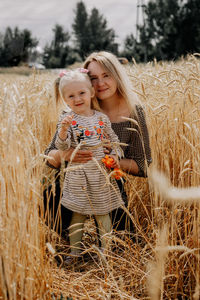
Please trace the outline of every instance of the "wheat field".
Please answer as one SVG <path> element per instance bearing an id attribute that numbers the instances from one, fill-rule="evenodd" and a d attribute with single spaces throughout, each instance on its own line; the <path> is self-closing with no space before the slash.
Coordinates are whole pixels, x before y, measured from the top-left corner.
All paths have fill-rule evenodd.
<path id="1" fill-rule="evenodd" d="M 73 268 L 67 269 L 62 266 L 62 253 L 66 251 L 65 241 L 47 226 L 41 213 L 43 206 L 43 178 L 47 176 L 43 152 L 54 134 L 58 117 L 58 112 L 54 98 L 53 85 L 56 74 L 50 72 L 40 73 L 34 72 L 29 76 L 9 74 L 0 74 L 0 202 L 0 299 L 74 299 L 100 299 L 153 299 L 190 299 L 199 300 L 200 294 L 200 135 L 200 54 L 194 54 L 175 62 L 153 62 L 143 65 L 134 63 L 126 67 L 135 91 L 146 108 L 146 114 L 149 128 L 153 162 L 148 173 L 148 178 L 127 177 L 126 188 L 129 198 L 129 208 L 135 227 L 136 237 L 133 243 L 127 234 L 110 234 L 107 238 L 111 240 L 115 249 L 102 256 L 98 251 L 95 228 L 91 219 L 86 225 L 84 238 L 87 243 L 87 251 L 96 253 L 95 259 L 77 269 Z"/>

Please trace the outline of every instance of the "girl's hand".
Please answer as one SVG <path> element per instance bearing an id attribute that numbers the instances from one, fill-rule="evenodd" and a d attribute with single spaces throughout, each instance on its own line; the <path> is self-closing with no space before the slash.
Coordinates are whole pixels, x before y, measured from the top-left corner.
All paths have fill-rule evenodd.
<path id="1" fill-rule="evenodd" d="M 73 117 L 73 115 L 69 115 L 71 116 L 66 116 L 61 122 L 61 130 L 62 130 L 66 131 L 72 123 Z"/>
<path id="2" fill-rule="evenodd" d="M 67 136 L 67 131 L 72 122 L 73 116 L 74 115 L 69 115 L 71 116 L 66 116 L 61 122 L 61 127 L 59 131 L 59 136 L 62 140 L 66 140 Z"/>

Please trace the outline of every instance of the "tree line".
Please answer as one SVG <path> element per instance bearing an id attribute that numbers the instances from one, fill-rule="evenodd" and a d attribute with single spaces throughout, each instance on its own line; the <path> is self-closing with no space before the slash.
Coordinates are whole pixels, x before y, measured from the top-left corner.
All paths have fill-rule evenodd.
<path id="1" fill-rule="evenodd" d="M 189 53 L 200 52 L 200 30 L 199 26 L 200 4 L 200 0 L 149 0 L 147 5 L 142 6 L 144 16 L 143 23 L 137 27 L 138 36 L 136 38 L 133 33 L 126 36 L 122 49 L 119 52 L 119 44 L 115 43 L 116 34 L 113 28 L 108 28 L 107 21 L 96 8 L 93 8 L 89 15 L 85 4 L 81 1 L 76 4 L 75 15 L 72 26 L 72 32 L 66 31 L 62 25 L 56 23 L 52 30 L 53 36 L 51 41 L 45 45 L 42 55 L 42 63 L 48 68 L 62 68 L 66 66 L 82 60 L 90 53 L 94 51 L 105 50 L 110 51 L 119 56 L 126 57 L 129 61 L 133 58 L 138 62 L 146 62 L 155 58 L 158 60 L 170 60 L 178 58 Z M 37 59 L 37 50 L 38 42 L 37 38 L 32 36 L 32 32 L 27 29 L 21 30 L 17 27 L 13 28 L 7 27 L 4 33 L 0 33 L 0 66 L 16 66 Z"/>

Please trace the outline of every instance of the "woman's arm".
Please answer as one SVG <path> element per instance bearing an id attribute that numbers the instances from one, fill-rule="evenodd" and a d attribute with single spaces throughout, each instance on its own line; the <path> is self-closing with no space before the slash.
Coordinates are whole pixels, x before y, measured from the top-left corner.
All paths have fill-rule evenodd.
<path id="1" fill-rule="evenodd" d="M 105 153 L 108 153 L 112 155 L 117 155 L 118 159 L 119 158 L 123 157 L 123 151 L 119 144 L 119 139 L 117 135 L 114 131 L 111 126 L 111 123 L 107 115 L 103 114 L 104 122 L 105 122 L 104 135 L 105 135 L 108 142 L 112 142 L 113 143 L 112 147 L 111 145 L 108 145 L 107 149 L 105 145 Z M 106 150 L 110 149 L 109 150 L 109 151 Z"/>
<path id="2" fill-rule="evenodd" d="M 150 144 L 149 137 L 149 133 L 146 121 L 145 114 L 144 110 L 141 105 L 137 105 L 136 108 L 136 113 L 137 113 L 135 117 L 133 117 L 138 123 L 138 125 L 135 125 L 135 123 L 132 123 L 132 128 L 136 129 L 136 131 L 132 131 L 132 137 L 131 139 L 132 147 L 130 147 L 129 150 L 132 148 L 132 153 L 129 152 L 128 159 L 129 158 L 131 157 L 134 162 L 130 163 L 131 166 L 130 171 L 131 174 L 143 177 L 147 177 L 147 169 L 150 164 L 152 161 Z M 136 167 L 135 169 L 134 165 L 137 165 L 138 169 L 138 172 L 136 172 Z"/>
<path id="3" fill-rule="evenodd" d="M 48 157 L 47 162 L 48 166 L 53 167 L 57 169 L 59 169 L 61 165 L 61 154 L 60 152 L 62 151 L 55 149 L 54 150 L 50 150 L 50 151 L 48 154 L 49 159 Z"/>
<path id="4" fill-rule="evenodd" d="M 124 157 L 120 161 L 120 165 L 121 169 L 128 173 L 136 176 L 145 177 L 147 176 L 147 168 L 150 164 L 152 160 L 151 155 L 151 151 L 150 147 L 149 138 L 148 128 L 146 122 L 144 111 L 141 105 L 137 105 L 135 112 L 131 114 L 131 119 L 133 119 L 133 123 L 130 120 L 119 123 L 112 123 L 112 127 L 119 138 L 120 142 L 128 144 L 128 146 L 122 146 L 124 153 Z"/>
<path id="5" fill-rule="evenodd" d="M 120 167 L 123 171 L 130 174 L 137 175 L 139 172 L 139 168 L 135 160 L 131 159 L 128 159 L 124 158 L 119 161 Z"/>
<path id="6" fill-rule="evenodd" d="M 56 148 L 55 142 L 57 137 L 58 131 L 56 131 L 50 143 L 46 149 L 45 148 L 44 154 L 49 157 L 47 160 L 47 165 L 52 168 L 60 168 L 61 164 L 61 151 Z"/>
<path id="7" fill-rule="evenodd" d="M 71 156 L 73 152 L 76 149 L 72 148 L 69 148 L 71 149 L 63 151 L 57 149 L 55 143 L 57 135 L 57 130 L 52 140 L 49 145 L 46 149 L 44 154 L 50 157 L 47 160 L 47 165 L 52 168 L 60 168 L 61 164 L 61 160 L 70 161 Z M 73 160 L 73 162 L 81 163 L 85 163 L 92 159 L 92 152 L 88 150 L 78 150 Z"/>
<path id="8" fill-rule="evenodd" d="M 139 168 L 135 160 L 132 159 L 122 158 L 118 162 L 119 166 L 116 167 L 119 167 L 125 172 L 136 175 L 139 173 Z M 112 129 L 110 121 L 106 115 L 106 132 L 110 138 L 110 141 L 115 142 L 119 142 L 119 138 L 118 137 Z M 112 149 L 117 153 L 119 157 L 123 157 L 122 156 L 123 151 L 122 150 L 119 146 L 115 148 L 117 149 Z M 111 155 L 112 157 L 112 153 L 113 151 L 110 151 Z"/>
<path id="9" fill-rule="evenodd" d="M 62 159 L 63 160 L 66 161 L 70 161 L 71 157 L 72 154 L 75 149 L 73 148 L 69 148 L 71 149 L 63 151 L 61 150 L 56 149 L 50 150 L 50 152 L 48 154 L 49 158 L 47 159 L 48 163 L 47 163 L 49 167 L 58 168 L 60 168 Z M 76 153 L 75 157 L 73 158 L 73 162 L 80 163 L 86 163 L 90 160 L 92 159 L 93 155 L 91 151 L 87 150 L 78 150 Z"/>

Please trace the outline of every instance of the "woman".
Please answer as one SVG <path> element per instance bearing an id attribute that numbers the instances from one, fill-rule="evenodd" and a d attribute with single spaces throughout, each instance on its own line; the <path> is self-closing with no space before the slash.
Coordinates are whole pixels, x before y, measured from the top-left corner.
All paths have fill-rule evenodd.
<path id="1" fill-rule="evenodd" d="M 95 93 L 101 109 L 109 118 L 111 122 L 113 130 L 117 135 L 120 141 L 129 145 L 123 147 L 124 153 L 124 158 L 120 160 L 120 168 L 127 173 L 137 176 L 146 177 L 147 175 L 147 169 L 152 160 L 151 157 L 151 151 L 149 143 L 149 138 L 148 129 L 146 123 L 144 111 L 136 95 L 132 92 L 132 88 L 130 80 L 123 67 L 118 60 L 116 56 L 108 52 L 103 51 L 90 54 L 84 63 L 83 67 L 89 70 L 89 73 Z M 66 161 L 69 161 L 74 148 L 65 153 L 56 149 L 55 145 L 56 133 L 48 148 L 46 149 L 45 154 L 50 157 L 49 162 L 54 168 L 59 168 L 59 164 L 58 160 L 54 161 L 53 158 L 58 155 Z M 120 230 L 126 229 L 126 217 L 123 211 L 117 210 L 112 213 L 113 223 L 114 228 Z M 78 151 L 73 160 L 74 161 L 83 163 L 92 159 L 92 151 Z M 119 185 L 124 202 L 127 204 L 127 197 L 122 185 L 119 181 Z M 134 119 L 135 123 L 124 119 L 122 117 Z M 130 225 L 129 230 L 133 233 L 133 226 Z M 131 128 L 134 130 L 127 130 L 127 128 Z"/>

